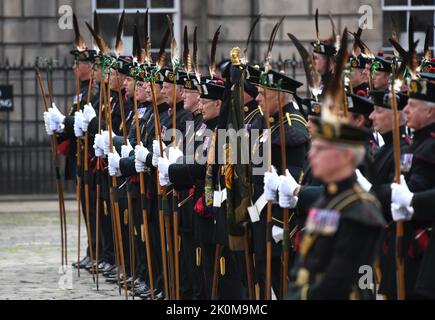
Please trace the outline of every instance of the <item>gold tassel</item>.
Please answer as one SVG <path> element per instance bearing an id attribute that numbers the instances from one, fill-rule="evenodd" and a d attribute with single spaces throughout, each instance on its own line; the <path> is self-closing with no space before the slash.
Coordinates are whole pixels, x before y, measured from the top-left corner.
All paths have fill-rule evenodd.
<path id="1" fill-rule="evenodd" d="M 135 226 L 134 229 L 134 235 L 137 236 L 137 230 Z"/>
<path id="2" fill-rule="evenodd" d="M 103 201 L 104 215 L 107 216 L 108 216 L 108 212 L 107 205 L 106 201 Z"/>
<path id="3" fill-rule="evenodd" d="M 141 241 L 144 242 L 145 242 L 144 237 L 145 239 L 144 234 L 144 227 L 142 223 L 141 228 Z"/>
<path id="4" fill-rule="evenodd" d="M 290 116 L 290 115 L 287 111 L 286 115 L 289 126 L 292 126 L 292 122 Z"/>
<path id="5" fill-rule="evenodd" d="M 221 257 L 220 260 L 220 270 L 221 276 L 225 276 L 225 257 Z"/>
<path id="6" fill-rule="evenodd" d="M 197 247 L 196 250 L 196 265 L 198 268 L 201 264 L 201 247 Z"/>
<path id="7" fill-rule="evenodd" d="M 128 225 L 128 209 L 125 209 L 123 213 L 124 219 L 124 225 Z"/>

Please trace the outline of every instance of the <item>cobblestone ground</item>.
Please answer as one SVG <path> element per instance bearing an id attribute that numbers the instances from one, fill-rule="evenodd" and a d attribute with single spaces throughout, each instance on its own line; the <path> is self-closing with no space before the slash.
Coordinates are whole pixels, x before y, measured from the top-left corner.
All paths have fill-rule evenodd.
<path id="1" fill-rule="evenodd" d="M 85 270 L 81 270 L 80 278 L 78 278 L 76 269 L 67 269 L 66 273 L 61 272 L 60 227 L 59 216 L 56 210 L 57 202 L 28 202 L 22 203 L 0 202 L 0 299 L 13 300 L 19 299 L 28 300 L 52 300 L 87 299 L 92 300 L 123 299 L 124 295 L 120 296 L 116 286 L 107 283 L 100 278 L 99 292 L 92 280 L 92 276 Z M 74 200 L 66 202 L 67 212 L 68 256 L 68 263 L 70 264 L 77 259 L 77 219 Z M 81 249 L 82 257 L 85 252 L 86 230 L 82 224 L 81 233 Z"/>

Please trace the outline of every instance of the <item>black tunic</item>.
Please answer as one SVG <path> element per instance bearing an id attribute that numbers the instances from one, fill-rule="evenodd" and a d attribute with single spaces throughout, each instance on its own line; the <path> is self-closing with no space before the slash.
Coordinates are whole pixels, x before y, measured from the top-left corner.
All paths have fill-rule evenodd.
<path id="1" fill-rule="evenodd" d="M 352 176 L 336 184 L 336 192 L 328 191 L 334 188 L 326 188 L 321 197 L 310 212 L 297 260 L 291 273 L 291 288 L 287 298 L 294 299 L 310 299 L 314 300 L 327 299 L 348 299 L 358 283 L 359 276 L 359 267 L 371 265 L 380 243 L 380 237 L 385 223 L 380 210 L 380 205 L 376 198 L 364 192 L 356 182 L 356 176 Z M 359 298 L 363 298 L 367 295 L 359 295 Z"/>

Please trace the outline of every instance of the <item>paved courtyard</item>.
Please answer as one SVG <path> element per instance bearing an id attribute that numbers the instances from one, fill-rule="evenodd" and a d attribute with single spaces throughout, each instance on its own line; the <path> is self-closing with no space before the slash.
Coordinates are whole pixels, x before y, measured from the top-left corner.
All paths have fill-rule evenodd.
<path id="1" fill-rule="evenodd" d="M 57 201 L 33 201 L 29 202 L 9 201 L 1 201 L 0 206 L 0 300 L 15 300 L 19 299 L 28 300 L 54 300 L 85 299 L 96 300 L 105 299 L 123 299 L 124 295 L 120 296 L 116 286 L 108 284 L 100 278 L 99 292 L 92 280 L 92 276 L 86 270 L 81 270 L 80 278 L 78 278 L 76 269 L 68 269 L 65 273 L 61 273 L 61 252 L 59 215 L 57 209 Z M 76 206 L 74 201 L 66 201 L 67 219 L 68 249 L 68 263 L 70 264 L 77 259 L 77 225 Z M 81 234 L 81 249 L 82 257 L 85 252 L 86 230 L 82 223 Z"/>

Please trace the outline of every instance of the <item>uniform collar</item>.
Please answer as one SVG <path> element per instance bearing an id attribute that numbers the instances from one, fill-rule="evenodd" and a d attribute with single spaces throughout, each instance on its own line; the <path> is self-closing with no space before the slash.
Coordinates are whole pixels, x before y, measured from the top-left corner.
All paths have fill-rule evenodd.
<path id="1" fill-rule="evenodd" d="M 282 109 L 282 113 L 285 121 L 286 113 L 287 112 L 291 113 L 295 111 L 295 110 L 291 101 L 290 103 L 286 104 Z M 270 117 L 271 126 L 272 126 L 279 123 L 279 110 L 277 113 Z"/>
<path id="2" fill-rule="evenodd" d="M 257 101 L 254 99 L 255 100 L 251 100 L 248 104 L 247 102 L 244 106 L 244 111 L 246 115 L 251 113 L 253 110 L 257 109 L 258 105 Z"/>
<path id="3" fill-rule="evenodd" d="M 393 131 L 391 131 L 381 135 L 384 141 L 385 145 L 392 145 L 393 143 Z M 401 138 L 406 134 L 406 130 L 405 126 L 401 126 L 399 129 Z"/>
<path id="4" fill-rule="evenodd" d="M 159 113 L 162 113 L 168 111 L 171 107 L 166 103 L 164 102 L 162 103 L 157 106 Z"/>
<path id="5" fill-rule="evenodd" d="M 435 133 L 435 123 L 433 123 L 419 130 L 415 131 L 414 137 L 414 141 L 423 140 L 429 137 L 431 137 L 432 134 Z"/>
<path id="6" fill-rule="evenodd" d="M 327 196 L 334 196 L 344 191 L 352 188 L 355 183 L 356 183 L 357 179 L 356 175 L 355 174 L 338 182 L 333 183 L 325 184 L 325 192 Z"/>
<path id="7" fill-rule="evenodd" d="M 216 117 L 214 118 L 203 122 L 207 125 L 207 128 L 214 130 L 217 126 L 219 119 L 219 117 Z"/>

